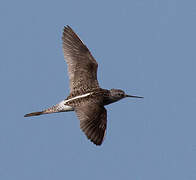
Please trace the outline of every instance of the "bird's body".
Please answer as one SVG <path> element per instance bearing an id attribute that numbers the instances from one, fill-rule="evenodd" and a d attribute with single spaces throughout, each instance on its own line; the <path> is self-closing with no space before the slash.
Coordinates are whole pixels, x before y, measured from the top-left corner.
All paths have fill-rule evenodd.
<path id="1" fill-rule="evenodd" d="M 104 106 L 110 104 L 119 100 L 123 98 L 128 97 L 142 98 L 143 97 L 127 95 L 121 90 L 117 89 L 113 89 L 109 90 L 100 88 L 97 78 L 97 69 L 98 65 L 96 61 L 93 57 L 88 49 L 83 43 L 80 39 L 69 26 L 63 28 L 64 30 L 62 39 L 63 41 L 63 46 L 64 56 L 66 61 L 68 65 L 68 70 L 70 85 L 70 95 L 66 99 L 55 105 L 43 111 L 30 113 L 25 115 L 25 117 L 34 116 L 59 112 L 75 111 L 80 121 L 80 127 L 86 135 L 93 143 L 97 145 L 101 145 L 103 141 L 105 134 L 107 122 L 107 112 Z"/>

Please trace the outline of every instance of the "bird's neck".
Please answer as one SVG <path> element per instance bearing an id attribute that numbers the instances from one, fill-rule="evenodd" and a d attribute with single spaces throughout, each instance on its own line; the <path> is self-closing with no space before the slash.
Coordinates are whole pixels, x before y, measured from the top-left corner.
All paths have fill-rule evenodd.
<path id="1" fill-rule="evenodd" d="M 117 101 L 119 101 L 109 96 L 108 97 L 104 97 L 104 105 L 108 105 Z"/>

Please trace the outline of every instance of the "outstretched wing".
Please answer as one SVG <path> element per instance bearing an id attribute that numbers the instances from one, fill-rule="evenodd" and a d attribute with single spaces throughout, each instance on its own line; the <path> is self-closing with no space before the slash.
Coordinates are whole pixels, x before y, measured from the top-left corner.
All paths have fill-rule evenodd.
<path id="1" fill-rule="evenodd" d="M 88 49 L 83 43 L 72 29 L 68 26 L 67 25 L 64 29 L 62 38 L 63 42 L 63 47 L 64 57 L 66 61 L 68 66 L 68 70 L 70 85 L 70 90 L 71 92 L 75 91 L 79 91 L 82 87 L 83 91 L 96 88 L 100 88 L 97 79 L 97 69 L 98 65 L 96 61 L 93 57 Z"/>
<path id="2" fill-rule="evenodd" d="M 85 134 L 86 134 L 87 138 L 91 140 L 94 144 L 99 145 L 101 145 L 103 141 L 105 135 L 107 123 L 107 110 L 103 107 L 105 106 L 101 106 L 98 104 L 90 102 L 92 103 L 86 103 L 79 107 L 77 107 L 76 106 L 75 111 L 80 121 L 80 127 Z"/>

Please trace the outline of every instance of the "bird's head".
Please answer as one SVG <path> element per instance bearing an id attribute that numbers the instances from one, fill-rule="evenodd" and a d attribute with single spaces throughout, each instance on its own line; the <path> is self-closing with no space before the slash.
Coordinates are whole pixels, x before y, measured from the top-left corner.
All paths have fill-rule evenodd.
<path id="1" fill-rule="evenodd" d="M 124 98 L 128 97 L 137 98 L 144 98 L 139 96 L 127 95 L 123 90 L 117 89 L 111 89 L 110 91 L 111 99 L 112 97 L 113 101 L 117 101 Z"/>

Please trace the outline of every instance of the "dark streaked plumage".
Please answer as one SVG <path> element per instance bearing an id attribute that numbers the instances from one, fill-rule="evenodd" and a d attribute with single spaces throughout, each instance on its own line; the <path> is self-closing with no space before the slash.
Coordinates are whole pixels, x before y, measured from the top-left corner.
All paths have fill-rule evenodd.
<path id="1" fill-rule="evenodd" d="M 69 79 L 70 83 L 70 89 L 71 93 L 74 91 L 80 91 L 82 90 L 83 92 L 88 91 L 92 89 L 99 88 L 99 85 L 97 79 L 97 69 L 98 65 L 96 61 L 93 57 L 88 49 L 74 32 L 69 26 L 65 27 L 64 26 L 64 30 L 62 38 L 63 42 L 63 48 L 64 56 L 68 66 Z"/>
<path id="2" fill-rule="evenodd" d="M 89 139 L 96 145 L 101 145 L 105 136 L 107 123 L 107 111 L 104 106 L 115 102 L 126 97 L 143 98 L 138 96 L 126 95 L 123 90 L 115 89 L 108 90 L 100 88 L 97 78 L 97 69 L 98 65 L 96 61 L 93 57 L 88 49 L 70 27 L 66 26 L 64 29 L 62 38 L 63 42 L 63 48 L 64 56 L 68 66 L 68 70 L 70 90 L 70 95 L 66 99 L 55 105 L 43 111 L 30 113 L 25 115 L 25 117 L 34 116 L 59 112 L 75 111 L 77 116 L 80 121 L 80 127 L 87 137 Z"/>
<path id="3" fill-rule="evenodd" d="M 75 111 L 79 120 L 80 120 L 80 127 L 84 132 L 88 138 L 89 139 L 97 145 L 101 145 L 102 142 L 105 134 L 107 121 L 107 112 L 103 105 L 99 105 L 101 104 L 86 101 L 86 103 L 84 103 L 80 106 L 75 108 Z"/>

